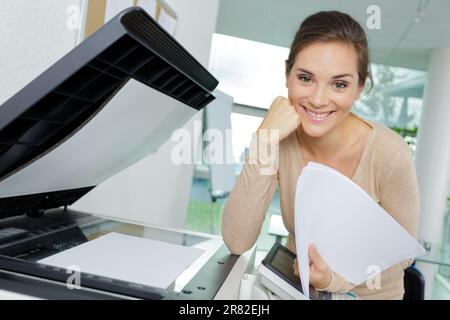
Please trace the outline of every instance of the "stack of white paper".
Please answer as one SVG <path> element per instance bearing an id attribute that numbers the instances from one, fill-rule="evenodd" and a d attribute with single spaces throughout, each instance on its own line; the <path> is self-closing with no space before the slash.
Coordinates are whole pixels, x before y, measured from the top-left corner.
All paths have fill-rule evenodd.
<path id="1" fill-rule="evenodd" d="M 310 162 L 303 170 L 298 179 L 295 200 L 295 234 L 300 276 L 302 280 L 303 292 L 309 294 L 309 265 L 308 248 L 311 244 L 315 244 L 319 253 L 333 271 L 349 281 L 357 285 L 374 275 L 374 270 L 382 271 L 404 260 L 416 257 L 426 253 L 422 247 L 416 240 L 361 188 L 351 180 L 332 168 L 316 163 Z"/>

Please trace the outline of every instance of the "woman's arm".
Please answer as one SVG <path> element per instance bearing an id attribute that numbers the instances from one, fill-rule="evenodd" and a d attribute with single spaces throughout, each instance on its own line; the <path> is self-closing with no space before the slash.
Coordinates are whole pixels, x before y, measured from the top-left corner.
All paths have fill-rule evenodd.
<path id="1" fill-rule="evenodd" d="M 259 162 L 254 164 L 247 158 L 241 173 L 230 195 L 223 212 L 222 223 L 222 235 L 225 243 L 229 249 L 234 254 L 239 255 L 250 249 L 256 241 L 260 232 L 264 218 L 275 192 L 278 181 L 277 177 L 277 173 L 269 175 L 260 173 L 263 167 Z"/>
<path id="2" fill-rule="evenodd" d="M 250 155 L 246 160 L 242 171 L 231 193 L 224 210 L 222 220 L 222 234 L 225 243 L 232 253 L 238 255 L 250 249 L 256 241 L 261 229 L 265 215 L 275 192 L 278 181 L 278 159 L 279 143 L 300 125 L 300 118 L 295 109 L 286 98 L 277 97 L 273 102 L 256 134 L 254 134 L 250 148 Z"/>
<path id="3" fill-rule="evenodd" d="M 394 164 L 389 174 L 380 188 L 380 204 L 408 233 L 417 239 L 419 214 L 420 207 L 419 200 L 419 191 L 415 168 L 411 153 L 409 149 L 400 151 L 398 155 L 392 159 Z"/>

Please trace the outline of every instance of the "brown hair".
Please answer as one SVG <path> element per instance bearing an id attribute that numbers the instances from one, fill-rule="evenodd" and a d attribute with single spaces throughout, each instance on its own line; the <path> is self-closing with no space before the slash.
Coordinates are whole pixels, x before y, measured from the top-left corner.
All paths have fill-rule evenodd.
<path id="1" fill-rule="evenodd" d="M 328 42 L 337 41 L 352 44 L 357 52 L 358 56 L 358 68 L 359 85 L 364 86 L 368 77 L 371 82 L 371 90 L 373 86 L 373 80 L 372 75 L 369 69 L 370 65 L 369 52 L 367 39 L 364 31 L 360 24 L 349 15 L 338 11 L 321 11 L 306 18 L 302 23 L 294 38 L 286 65 L 286 73 L 289 74 L 295 62 L 296 56 L 302 49 L 311 44 L 319 42 Z"/>

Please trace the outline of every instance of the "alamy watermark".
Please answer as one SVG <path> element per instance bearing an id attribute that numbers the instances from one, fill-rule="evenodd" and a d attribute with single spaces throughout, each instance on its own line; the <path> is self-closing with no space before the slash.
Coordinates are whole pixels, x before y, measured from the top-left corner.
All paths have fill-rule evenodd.
<path id="1" fill-rule="evenodd" d="M 75 265 L 71 265 L 66 268 L 66 273 L 71 275 L 67 278 L 66 283 L 66 285 L 69 290 L 77 290 L 81 289 L 81 269 L 79 266 Z"/>
<path id="2" fill-rule="evenodd" d="M 366 21 L 366 25 L 369 30 L 376 30 L 374 29 L 380 30 L 381 28 L 381 10 L 379 6 L 377 5 L 371 5 L 367 7 L 366 13 L 369 15 Z"/>
<path id="3" fill-rule="evenodd" d="M 67 15 L 66 26 L 69 30 L 80 30 L 81 28 L 81 23 L 82 19 L 81 12 L 81 7 L 77 5 L 71 5 L 69 6 L 68 6 L 66 11 Z"/>
<path id="4" fill-rule="evenodd" d="M 193 132 L 183 128 L 175 130 L 172 134 L 170 141 L 177 143 L 172 147 L 171 154 L 171 160 L 174 165 L 189 164 L 226 165 L 235 165 L 231 147 L 232 135 L 232 130 L 228 129 L 224 132 L 217 129 L 207 129 L 203 134 L 202 139 L 200 139 L 200 135 L 202 127 L 202 121 L 195 121 Z M 278 154 L 279 130 L 261 130 L 254 134 L 250 145 L 249 152 L 247 156 L 249 164 L 256 164 L 260 165 L 260 174 L 265 175 L 272 175 L 276 173 L 278 169 Z M 206 145 L 202 151 L 203 142 Z M 199 158 L 198 154 L 202 155 Z"/>
<path id="5" fill-rule="evenodd" d="M 370 275 L 366 282 L 367 288 L 371 290 L 377 290 L 381 289 L 381 269 L 379 266 L 375 265 L 370 265 L 367 269 L 367 273 Z"/>

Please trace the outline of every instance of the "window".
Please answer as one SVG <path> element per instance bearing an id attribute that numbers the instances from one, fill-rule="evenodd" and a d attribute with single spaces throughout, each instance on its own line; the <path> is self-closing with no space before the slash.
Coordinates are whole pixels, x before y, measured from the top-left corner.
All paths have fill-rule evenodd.
<path id="1" fill-rule="evenodd" d="M 287 58 L 289 53 L 289 49 L 281 47 L 219 34 L 214 34 L 212 44 L 210 60 L 210 71 L 220 80 L 219 89 L 229 95 L 233 96 L 235 103 L 244 105 L 255 106 L 261 108 L 269 108 L 274 98 L 279 95 L 287 96 L 287 90 L 285 87 L 285 66 L 284 62 Z"/>

